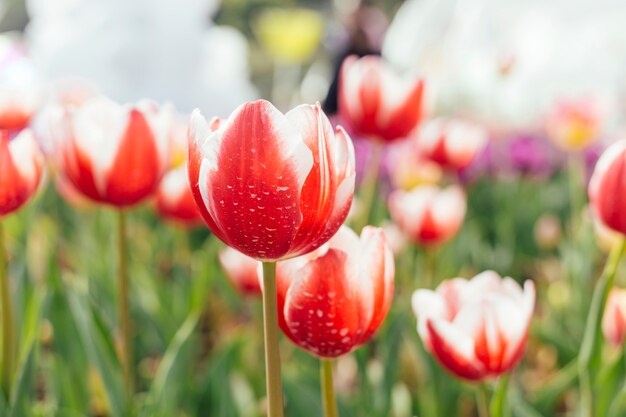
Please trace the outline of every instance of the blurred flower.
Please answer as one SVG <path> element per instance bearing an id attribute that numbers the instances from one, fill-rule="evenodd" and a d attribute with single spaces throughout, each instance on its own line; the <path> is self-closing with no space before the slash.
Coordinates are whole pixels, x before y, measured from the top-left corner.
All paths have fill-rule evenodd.
<path id="1" fill-rule="evenodd" d="M 179 224 L 191 227 L 202 224 L 202 218 L 191 191 L 188 177 L 186 164 L 177 168 L 170 170 L 165 174 L 156 191 L 155 205 L 157 213 L 165 219 L 173 221 Z"/>
<path id="2" fill-rule="evenodd" d="M 408 192 L 397 190 L 392 192 L 389 198 L 389 208 L 392 219 L 398 226 L 416 245 L 433 246 L 449 241 L 459 230 L 462 226 L 466 211 L 466 201 L 464 193 L 459 186 L 450 186 L 444 190 L 434 186 L 419 186 Z"/>
<path id="3" fill-rule="evenodd" d="M 536 221 L 534 229 L 534 234 L 535 240 L 539 247 L 545 250 L 551 250 L 557 247 L 561 238 L 561 224 L 559 218 L 552 214 L 544 214 Z"/>
<path id="4" fill-rule="evenodd" d="M 479 125 L 460 119 L 450 119 L 436 118 L 423 123 L 416 132 L 415 137 L 417 148 L 427 158 L 439 164 L 446 169 L 459 170 L 467 167 L 483 149 L 487 141 L 487 131 Z"/>
<path id="5" fill-rule="evenodd" d="M 192 194 L 187 173 L 187 164 L 186 160 L 187 150 L 187 121 L 183 123 L 178 124 L 172 133 L 170 147 L 170 168 L 166 173 L 160 183 L 156 191 L 155 204 L 155 208 L 158 215 L 167 220 L 170 220 L 183 226 L 192 227 L 202 224 L 202 217 Z"/>
<path id="6" fill-rule="evenodd" d="M 242 104 L 226 121 L 209 125 L 197 110 L 192 116 L 189 131 L 189 176 L 193 194 L 205 221 L 217 237 L 230 246 L 253 258 L 261 260 L 278 260 L 305 254 L 319 247 L 334 235 L 348 215 L 354 190 L 355 173 L 353 145 L 350 139 L 340 127 L 334 132 L 327 118 L 318 105 L 302 105 L 283 115 L 268 101 L 260 100 Z"/>
<path id="7" fill-rule="evenodd" d="M 120 105 L 103 97 L 98 97 L 88 101 L 73 113 L 71 123 L 71 135 L 61 140 L 54 146 L 59 170 L 79 191 L 94 201 L 121 207 L 133 205 L 150 196 L 156 189 L 167 167 L 167 159 L 172 119 L 171 109 L 167 106 L 159 107 L 153 103 L 145 101 L 132 105 Z"/>
<path id="8" fill-rule="evenodd" d="M 588 189 L 591 207 L 595 215 L 606 225 L 610 228 L 622 234 L 626 234 L 626 140 L 620 140 L 609 147 L 602 155 L 598 161 L 592 175 Z"/>
<path id="9" fill-rule="evenodd" d="M 600 139 L 601 119 L 601 112 L 598 103 L 590 99 L 587 98 L 583 99 L 557 102 L 554 106 L 547 118 L 546 125 L 548 136 L 557 147 L 565 151 L 577 151 L 585 149 Z"/>
<path id="10" fill-rule="evenodd" d="M 608 252 L 618 243 L 621 238 L 621 234 L 613 230 L 608 227 L 595 215 L 591 212 L 591 216 L 594 228 L 594 232 L 598 245 L 604 252 Z"/>
<path id="11" fill-rule="evenodd" d="M 392 182 L 395 187 L 400 189 L 409 190 L 421 185 L 435 185 L 441 180 L 443 173 L 441 166 L 437 163 L 425 158 L 423 154 L 416 147 L 414 141 L 401 141 L 396 145 L 390 146 L 387 161 L 387 165 Z"/>
<path id="12" fill-rule="evenodd" d="M 6 131 L 0 131 L 0 218 L 15 211 L 25 204 L 36 191 L 41 180 L 44 162 L 43 156 L 35 140 L 33 133 L 30 129 L 24 129 L 12 139 Z"/>
<path id="13" fill-rule="evenodd" d="M 377 140 L 391 141 L 406 137 L 418 124 L 421 119 L 423 111 L 423 98 L 424 84 L 422 80 L 414 76 L 401 77 L 394 73 L 390 66 L 378 56 L 367 56 L 360 58 L 349 56 L 344 61 L 340 73 L 338 101 L 340 118 L 358 134 Z"/>
<path id="14" fill-rule="evenodd" d="M 623 344 L 626 333 L 626 289 L 612 287 L 609 293 L 602 321 L 602 329 L 605 339 L 615 346 L 620 346 Z"/>
<path id="15" fill-rule="evenodd" d="M 262 46 L 277 60 L 289 63 L 299 63 L 308 61 L 319 45 L 324 31 L 324 22 L 319 13 L 313 10 L 298 8 L 285 9 L 281 8 L 269 8 L 262 11 L 256 22 L 255 31 Z"/>
<path id="16" fill-rule="evenodd" d="M 526 281 L 522 290 L 516 282 L 508 277 L 503 279 L 494 271 L 486 271 L 469 280 L 458 278 L 445 281 L 434 291 L 428 290 L 418 290 L 413 294 L 412 305 L 418 320 L 418 331 L 426 348 L 448 371 L 461 378 L 469 380 L 479 380 L 497 376 L 512 369 L 521 358 L 528 336 L 528 332 L 535 302 L 535 288 L 532 281 Z"/>
<path id="17" fill-rule="evenodd" d="M 382 226 L 387 242 L 392 250 L 392 253 L 397 256 L 406 248 L 407 244 L 407 240 L 405 235 L 398 227 L 395 223 L 391 222 L 387 222 Z"/>
<path id="18" fill-rule="evenodd" d="M 41 97 L 41 83 L 34 64 L 27 55 L 24 46 L 16 37 L 8 35 L 0 35 L 0 130 L 19 130 L 26 127 L 39 106 Z"/>
<path id="19" fill-rule="evenodd" d="M 324 358 L 333 358 L 347 353 L 368 341 L 384 320 L 391 304 L 393 294 L 395 270 L 393 256 L 384 236 L 382 229 L 368 226 L 363 229 L 360 239 L 351 229 L 343 226 L 328 243 L 310 254 L 279 263 L 277 270 L 278 310 L 280 328 L 293 342 L 314 355 Z"/>
<path id="20" fill-rule="evenodd" d="M 227 247 L 219 252 L 219 261 L 227 276 L 238 291 L 244 295 L 257 296 L 261 297 L 262 293 L 260 279 L 260 263 L 254 259 L 249 257 L 230 247 Z"/>

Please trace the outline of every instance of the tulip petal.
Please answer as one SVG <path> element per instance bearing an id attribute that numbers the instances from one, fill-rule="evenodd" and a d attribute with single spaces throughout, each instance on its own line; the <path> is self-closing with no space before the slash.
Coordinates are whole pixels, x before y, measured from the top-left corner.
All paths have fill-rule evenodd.
<path id="1" fill-rule="evenodd" d="M 288 119 L 266 101 L 260 100 L 253 103 L 246 103 L 239 107 L 227 121 L 202 144 L 201 153 L 203 158 L 199 174 L 199 190 L 208 214 L 219 227 L 222 236 L 229 235 L 227 243 L 247 255 L 264 260 L 276 260 L 287 254 L 302 221 L 299 204 L 303 185 L 313 165 L 313 158 L 310 150 Z"/>

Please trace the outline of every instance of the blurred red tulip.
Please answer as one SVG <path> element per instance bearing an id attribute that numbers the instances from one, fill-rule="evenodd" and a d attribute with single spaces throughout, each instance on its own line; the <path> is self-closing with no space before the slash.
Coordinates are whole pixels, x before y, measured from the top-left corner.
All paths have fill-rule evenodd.
<path id="1" fill-rule="evenodd" d="M 284 259 L 307 253 L 319 247 L 334 235 L 347 216 L 354 191 L 355 172 L 353 147 L 350 139 L 340 126 L 334 133 L 329 121 L 318 105 L 301 105 L 283 115 L 269 102 L 260 100 L 241 105 L 226 121 L 209 125 L 197 110 L 192 116 L 189 132 L 189 176 L 192 191 L 204 219 L 213 233 L 228 245 L 253 258 L 266 261 Z"/>
<path id="2" fill-rule="evenodd" d="M 389 309 L 393 295 L 395 270 L 393 256 L 382 229 L 368 226 L 363 229 L 360 239 L 351 229 L 343 226 L 327 244 L 307 255 L 279 263 L 277 270 L 278 309 L 279 323 L 282 330 L 295 344 L 319 357 L 330 358 L 342 355 L 367 342 L 382 323 Z"/>
<path id="3" fill-rule="evenodd" d="M 35 192 L 41 180 L 44 163 L 44 159 L 31 130 L 26 129 L 10 140 L 8 132 L 0 131 L 0 217 L 4 216 L 15 211 L 25 204 Z"/>
<path id="4" fill-rule="evenodd" d="M 459 170 L 468 166 L 485 146 L 487 139 L 487 131 L 477 124 L 459 119 L 448 119 L 438 118 L 427 121 L 420 127 L 415 136 L 417 148 L 425 157 L 439 164 L 443 167 L 452 170 Z"/>
<path id="5" fill-rule="evenodd" d="M 187 226 L 194 226 L 202 224 L 202 218 L 194 199 L 189 184 L 186 165 L 183 165 L 166 173 L 157 189 L 156 194 L 155 206 L 158 214 L 165 219 Z"/>
<path id="6" fill-rule="evenodd" d="M 608 227 L 622 234 L 626 234 L 626 140 L 621 140 L 610 146 L 601 156 L 596 165 L 589 184 L 589 193 L 590 203 L 595 215 Z"/>
<path id="7" fill-rule="evenodd" d="M 546 122 L 546 128 L 548 136 L 557 147 L 565 151 L 579 151 L 588 148 L 600 139 L 603 119 L 607 116 L 607 110 L 598 99 L 591 97 L 580 98 L 556 102 L 547 117 Z"/>
<path id="8" fill-rule="evenodd" d="M 152 102 L 142 101 L 134 105 L 119 105 L 103 97 L 98 97 L 88 101 L 74 111 L 72 115 L 70 134 L 60 139 L 56 146 L 59 170 L 80 192 L 95 201 L 121 207 L 130 206 L 140 202 L 154 193 L 167 167 L 168 159 L 169 136 L 172 128 L 172 115 L 170 109 L 166 106 L 160 108 Z"/>
<path id="9" fill-rule="evenodd" d="M 417 290 L 412 297 L 412 305 L 418 321 L 418 331 L 426 349 L 452 374 L 468 380 L 479 380 L 497 376 L 512 369 L 521 358 L 527 341 L 529 327 L 535 303 L 535 288 L 532 281 L 526 281 L 523 290 L 515 281 L 508 277 L 503 279 L 494 271 L 486 271 L 469 280 L 458 278 L 445 281 L 434 291 L 428 290 Z"/>
<path id="10" fill-rule="evenodd" d="M 451 239 L 459 230 L 463 223 L 466 211 L 466 202 L 464 193 L 459 186 L 453 186 L 443 189 L 433 186 L 419 186 L 408 192 L 397 190 L 391 193 L 389 200 L 389 209 L 393 220 L 403 232 L 417 245 L 432 246 L 443 243 Z"/>
<path id="11" fill-rule="evenodd" d="M 236 289 L 243 295 L 258 296 L 262 296 L 261 281 L 260 283 L 261 266 L 260 262 L 230 247 L 225 247 L 219 254 L 219 261 L 227 276 L 233 284 Z"/>
<path id="12" fill-rule="evenodd" d="M 355 56 L 350 56 L 344 61 L 341 69 L 338 98 L 339 114 L 342 120 L 352 128 L 356 134 L 371 137 L 378 140 L 390 141 L 406 137 L 418 124 L 422 117 L 423 109 L 423 95 L 424 85 L 422 80 L 415 77 L 401 77 L 394 72 L 387 63 L 377 56 L 366 56 L 359 59 Z"/>
<path id="13" fill-rule="evenodd" d="M 614 287 L 610 290 L 602 321 L 602 330 L 605 338 L 611 343 L 616 346 L 620 346 L 623 344 L 626 334 L 626 289 Z"/>

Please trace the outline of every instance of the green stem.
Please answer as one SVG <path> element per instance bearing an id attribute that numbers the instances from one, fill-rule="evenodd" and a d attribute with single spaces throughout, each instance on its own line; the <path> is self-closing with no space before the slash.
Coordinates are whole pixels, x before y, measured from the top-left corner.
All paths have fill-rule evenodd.
<path id="1" fill-rule="evenodd" d="M 373 140 L 372 152 L 367 165 L 362 182 L 359 215 L 355 222 L 355 230 L 359 231 L 369 224 L 374 205 L 376 201 L 376 196 L 378 185 L 378 179 L 380 172 L 384 147 L 383 141 Z"/>
<path id="2" fill-rule="evenodd" d="M 436 248 L 430 247 L 424 247 L 424 287 L 430 289 L 434 288 L 437 284 L 436 279 Z"/>
<path id="3" fill-rule="evenodd" d="M 508 386 L 510 375 L 508 374 L 504 374 L 498 379 L 496 390 L 490 401 L 490 412 L 492 417 L 504 417 L 506 408 L 506 402 Z"/>
<path id="4" fill-rule="evenodd" d="M 332 360 L 326 359 L 320 359 L 320 375 L 321 385 L 322 401 L 324 413 L 324 417 L 337 417 L 339 416 L 334 388 L 333 377 Z"/>
<path id="5" fill-rule="evenodd" d="M 8 256 L 5 242 L 3 226 L 0 221 L 0 294 L 2 306 L 1 305 L 2 335 L 2 387 L 7 400 L 10 400 L 13 375 L 15 348 L 15 342 L 9 280 L 8 267 Z"/>
<path id="6" fill-rule="evenodd" d="M 476 402 L 478 414 L 479 417 L 490 417 L 488 397 L 487 396 L 487 390 L 485 384 L 481 384 L 477 387 L 476 396 Z"/>
<path id="7" fill-rule="evenodd" d="M 599 351 L 602 341 L 600 330 L 602 317 L 610 289 L 613 285 L 614 279 L 618 265 L 625 247 L 626 240 L 622 239 L 613 248 L 608 258 L 603 272 L 595 287 L 588 316 L 583 339 L 578 357 L 578 362 L 581 408 L 583 417 L 593 417 L 593 390 L 590 372 L 590 368 L 592 360 Z"/>
<path id="8" fill-rule="evenodd" d="M 584 168 L 583 161 L 579 153 L 570 153 L 568 156 L 568 172 L 570 204 L 570 229 L 572 237 L 574 236 L 579 222 L 579 215 L 584 203 L 584 196 L 582 186 L 582 178 L 584 174 Z"/>
<path id="9" fill-rule="evenodd" d="M 126 228 L 126 216 L 124 211 L 120 209 L 118 213 L 118 234 L 119 280 L 118 284 L 119 320 L 119 324 L 122 340 L 121 364 L 123 369 L 124 385 L 128 409 L 132 411 L 132 402 L 134 391 L 134 375 L 132 361 L 133 357 L 132 340 L 132 324 L 130 314 L 129 283 L 127 267 Z"/>
<path id="10" fill-rule="evenodd" d="M 283 417 L 284 414 L 283 407 L 280 354 L 279 349 L 279 334 L 277 308 L 276 267 L 276 262 L 263 262 L 263 310 L 264 332 L 266 376 L 266 383 L 268 406 L 268 417 Z"/>

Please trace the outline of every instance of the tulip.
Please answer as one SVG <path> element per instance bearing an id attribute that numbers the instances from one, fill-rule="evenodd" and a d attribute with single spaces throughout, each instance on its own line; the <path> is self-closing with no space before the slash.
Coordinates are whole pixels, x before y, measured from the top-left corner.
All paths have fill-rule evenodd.
<path id="1" fill-rule="evenodd" d="M 439 183 L 443 176 L 443 172 L 442 168 L 438 163 L 426 158 L 413 141 L 403 141 L 390 148 L 388 165 L 390 177 L 394 186 L 408 191 L 418 186 L 423 185 L 435 184 Z"/>
<path id="2" fill-rule="evenodd" d="M 219 252 L 219 261 L 227 276 L 239 292 L 244 295 L 256 296 L 260 296 L 262 293 L 260 282 L 260 263 L 254 259 L 247 256 L 230 247 L 227 247 Z"/>
<path id="3" fill-rule="evenodd" d="M 408 192 L 400 190 L 393 191 L 389 197 L 389 209 L 393 220 L 404 233 L 416 244 L 428 247 L 439 245 L 451 239 L 459 230 L 462 225 L 466 210 L 466 204 L 464 192 L 459 186 L 450 186 L 445 189 L 440 189 L 434 186 L 419 186 Z"/>
<path id="4" fill-rule="evenodd" d="M 576 151 L 583 150 L 589 147 L 600 139 L 601 128 L 602 110 L 598 102 L 591 99 L 580 99 L 576 100 L 558 102 L 551 111 L 547 118 L 546 125 L 548 136 L 557 147 L 565 151 Z"/>
<path id="5" fill-rule="evenodd" d="M 11 36 L 3 35 L 0 38 L 0 130 L 17 131 L 26 127 L 39 106 L 41 95 L 41 87 L 39 78 L 34 64 L 27 55 L 23 44 Z"/>
<path id="6" fill-rule="evenodd" d="M 71 122 L 70 133 L 56 144 L 59 170 L 78 190 L 94 201 L 119 207 L 128 207 L 136 204 L 153 194 L 166 170 L 171 122 L 171 110 L 166 106 L 160 108 L 146 100 L 133 105 L 119 105 L 103 97 L 96 97 L 88 101 L 74 111 Z"/>
<path id="7" fill-rule="evenodd" d="M 437 118 L 424 123 L 417 132 L 415 136 L 415 142 L 419 151 L 427 158 L 448 169 L 457 171 L 467 167 L 483 149 L 487 141 L 487 131 L 479 125 L 459 119 L 449 119 Z"/>
<path id="8" fill-rule="evenodd" d="M 418 332 L 427 351 L 431 353 L 443 367 L 453 374 L 466 380 L 477 381 L 498 376 L 512 369 L 522 357 L 528 336 L 529 327 L 535 303 L 535 288 L 532 281 L 526 281 L 523 288 L 510 278 L 501 279 L 499 275 L 492 271 L 486 271 L 469 280 L 458 278 L 445 281 L 434 290 L 417 290 L 412 296 L 412 305 L 418 321 Z"/>
<path id="9" fill-rule="evenodd" d="M 596 165 L 589 184 L 589 192 L 590 204 L 595 215 L 603 223 L 611 229 L 625 235 L 626 232 L 626 140 L 620 140 L 609 147 L 601 156 Z"/>
<path id="10" fill-rule="evenodd" d="M 268 416 L 283 417 L 282 383 L 280 377 L 280 358 L 278 346 L 278 324 L 276 298 L 276 261 L 305 254 L 319 248 L 336 233 L 349 212 L 355 184 L 354 150 L 350 139 L 340 126 L 335 132 L 319 105 L 301 105 L 283 115 L 269 102 L 260 100 L 243 104 L 224 122 L 217 120 L 207 123 L 197 110 L 192 115 L 189 129 L 188 172 L 193 195 L 206 223 L 216 236 L 228 245 L 253 258 L 263 261 L 263 308 Z"/>
<path id="11" fill-rule="evenodd" d="M 6 131 L 0 132 L 0 219 L 22 207 L 33 195 L 37 189 L 42 176 L 44 161 L 43 156 L 35 140 L 33 133 L 30 129 L 22 130 L 16 137 L 11 139 Z"/>
<path id="12" fill-rule="evenodd" d="M 414 76 L 400 77 L 381 58 L 374 56 L 366 56 L 359 59 L 355 56 L 349 56 L 343 63 L 340 74 L 338 101 L 340 118 L 353 129 L 357 134 L 370 137 L 387 142 L 406 137 L 418 124 L 421 119 L 423 110 L 423 95 L 424 85 L 422 80 Z"/>
<path id="13" fill-rule="evenodd" d="M 155 208 L 157 213 L 165 219 L 187 227 L 193 227 L 202 223 L 202 217 L 192 194 L 187 173 L 186 160 L 187 147 L 186 132 L 186 124 L 185 129 L 177 128 L 171 138 L 171 159 L 170 164 L 171 168 L 165 175 L 160 183 L 155 195 Z"/>
<path id="14" fill-rule="evenodd" d="M 624 289 L 613 287 L 609 293 L 602 321 L 602 329 L 605 339 L 615 346 L 620 346 L 623 344 L 626 333 L 626 289 Z"/>
<path id="15" fill-rule="evenodd" d="M 284 115 L 266 101 L 260 100 L 255 102 L 242 104 L 225 122 L 208 124 L 197 110 L 192 115 L 189 134 L 189 178 L 193 193 L 204 220 L 215 235 L 228 245 L 253 258 L 266 261 L 275 261 L 305 254 L 319 247 L 335 234 L 348 214 L 354 190 L 355 173 L 353 145 L 341 126 L 334 131 L 319 105 L 301 105 Z"/>
<path id="16" fill-rule="evenodd" d="M 321 358 L 332 358 L 343 355 L 367 342 L 382 323 L 390 307 L 394 285 L 394 264 L 392 252 L 382 229 L 368 226 L 362 232 L 360 238 L 350 229 L 344 226 L 327 244 L 307 255 L 278 263 L 277 274 L 279 322 L 282 330 L 296 345 Z"/>

